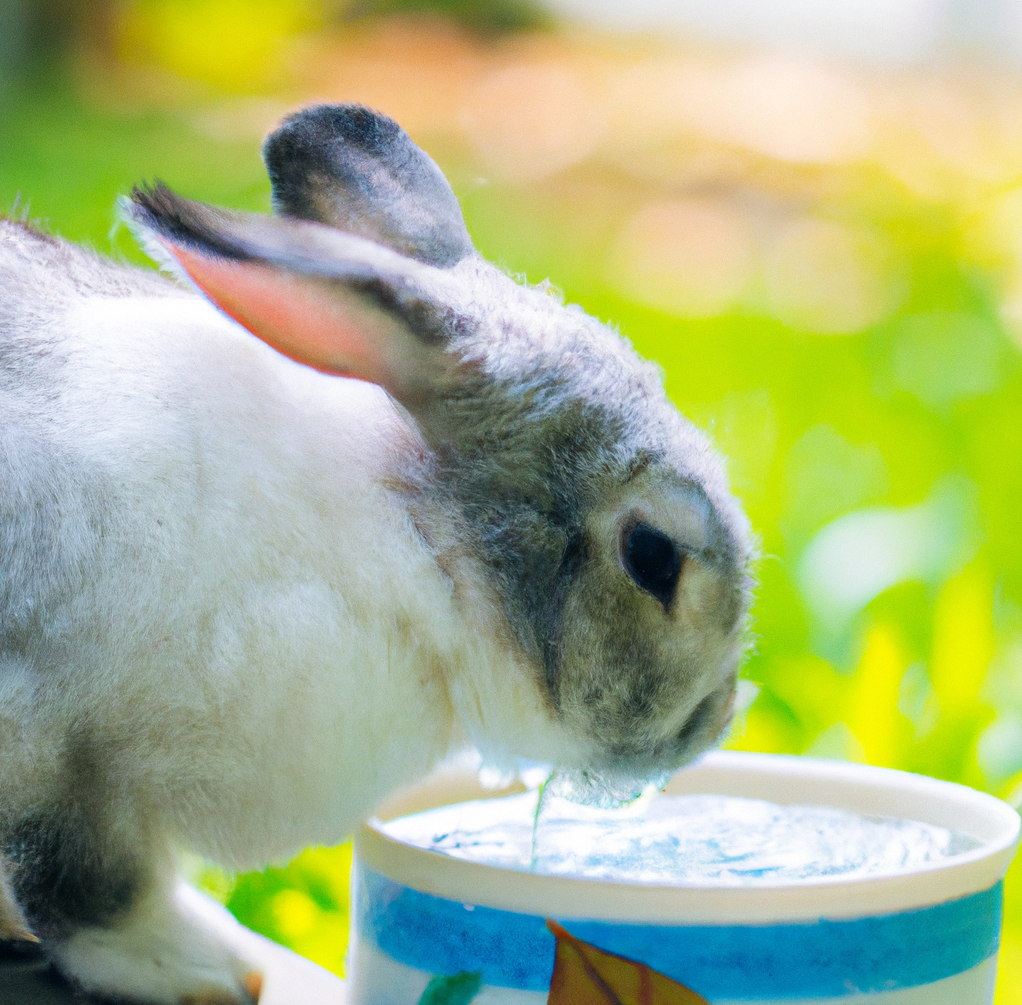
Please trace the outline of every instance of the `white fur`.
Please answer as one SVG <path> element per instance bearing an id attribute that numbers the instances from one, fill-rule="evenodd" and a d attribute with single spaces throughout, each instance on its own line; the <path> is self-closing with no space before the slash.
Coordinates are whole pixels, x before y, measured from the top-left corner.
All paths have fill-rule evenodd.
<path id="1" fill-rule="evenodd" d="M 51 672 L 4 673 L 0 716 L 11 731 L 26 723 L 21 709 L 36 702 L 29 743 L 2 747 L 0 773 L 14 780 L 28 763 L 49 764 L 74 719 L 86 717 L 110 736 L 131 737 L 126 786 L 153 794 L 154 810 L 189 848 L 240 868 L 288 855 L 308 843 L 340 841 L 386 792 L 427 772 L 458 740 L 453 695 L 470 723 L 499 713 L 506 723 L 484 725 L 499 735 L 539 726 L 549 717 L 524 668 L 516 666 L 510 648 L 484 633 L 487 604 L 443 573 L 396 490 L 388 486 L 397 445 L 415 438 L 410 426 L 381 389 L 356 381 L 322 375 L 281 358 L 196 299 L 92 298 L 66 317 L 72 384 L 61 394 L 61 424 L 49 434 L 90 472 L 100 471 L 117 502 L 105 540 L 94 539 L 87 522 L 70 522 L 62 551 L 92 556 L 94 577 L 63 610 L 62 630 L 47 637 Z"/>
<path id="2" fill-rule="evenodd" d="M 28 814 L 62 783 L 59 756 L 67 736 L 83 724 L 121 752 L 108 766 L 112 781 L 164 839 L 238 869 L 284 858 L 311 843 L 337 843 L 388 792 L 419 777 L 466 738 L 459 721 L 495 743 L 534 736 L 538 754 L 556 759 L 561 741 L 531 678 L 494 622 L 495 613 L 467 562 L 453 557 L 445 569 L 414 523 L 401 492 L 390 484 L 398 458 L 418 437 L 398 407 L 376 386 L 317 373 L 279 356 L 196 298 L 96 298 L 85 299 L 62 319 L 59 344 L 68 357 L 59 401 L 14 401 L 20 421 L 0 436 L 8 464 L 8 491 L 49 496 L 62 517 L 53 557 L 78 578 L 71 596 L 50 609 L 32 663 L 8 655 L 0 672 L 0 773 L 6 817 Z M 112 929 L 88 928 L 52 949 L 56 964 L 90 990 L 168 1003 L 206 988 L 234 996 L 245 968 L 176 908 L 164 881 Z M 38 568 L 23 590 L 28 604 L 45 602 L 52 570 Z M 87 506 L 98 476 L 106 511 L 99 525 Z M 40 463 L 40 449 L 64 459 L 50 470 Z"/>

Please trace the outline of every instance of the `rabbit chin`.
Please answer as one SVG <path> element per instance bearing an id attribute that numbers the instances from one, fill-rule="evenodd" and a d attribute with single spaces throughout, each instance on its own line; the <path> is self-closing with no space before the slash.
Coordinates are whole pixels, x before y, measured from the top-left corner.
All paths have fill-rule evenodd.
<path id="1" fill-rule="evenodd" d="M 495 746 L 493 731 L 486 737 L 476 736 L 480 778 L 488 788 L 503 788 L 519 778 L 531 786 L 545 781 L 549 793 L 582 804 L 610 808 L 626 804 L 648 792 L 661 789 L 674 773 L 720 742 L 726 735 L 734 716 L 737 680 L 735 676 L 699 701 L 679 729 L 672 727 L 666 736 L 646 742 L 639 741 L 611 749 L 591 739 L 576 738 L 562 726 L 531 733 L 532 743 L 528 752 L 514 749 L 514 745 Z M 518 725 L 524 730 L 528 728 L 521 720 Z"/>
<path id="2" fill-rule="evenodd" d="M 687 717 L 681 727 L 659 741 L 621 745 L 611 750 L 592 750 L 585 765 L 565 765 L 557 768 L 550 782 L 553 793 L 581 803 L 609 807 L 629 802 L 652 789 L 662 789 L 674 772 L 693 761 L 724 738 L 734 715 L 737 680 L 732 678 L 701 700 Z"/>

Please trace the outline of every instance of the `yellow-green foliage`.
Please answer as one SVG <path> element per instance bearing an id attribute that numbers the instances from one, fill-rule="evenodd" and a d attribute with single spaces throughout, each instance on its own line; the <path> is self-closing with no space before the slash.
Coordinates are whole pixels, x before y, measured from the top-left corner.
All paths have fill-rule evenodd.
<path id="1" fill-rule="evenodd" d="M 282 80 L 288 44 L 301 34 L 321 25 L 326 17 L 325 5 L 317 0 L 207 0 L 142 0 L 124 7 L 118 40 L 120 53 L 126 60 L 152 64 L 190 80 L 201 82 L 227 92 L 244 93 L 258 92 Z"/>

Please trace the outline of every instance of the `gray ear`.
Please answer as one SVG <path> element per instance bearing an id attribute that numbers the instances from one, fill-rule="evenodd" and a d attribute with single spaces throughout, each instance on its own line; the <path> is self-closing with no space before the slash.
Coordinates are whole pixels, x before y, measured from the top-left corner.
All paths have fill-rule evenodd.
<path id="1" fill-rule="evenodd" d="M 222 311 L 283 354 L 322 371 L 377 382 L 412 411 L 431 399 L 453 362 L 444 348 L 462 321 L 446 303 L 441 290 L 449 275 L 411 260 L 374 242 L 310 221 L 223 210 L 177 196 L 164 185 L 135 189 L 123 210 L 159 258 L 170 259 Z"/>
<path id="2" fill-rule="evenodd" d="M 365 237 L 425 263 L 439 267 L 450 267 L 474 251 L 457 199 L 439 168 L 394 121 L 359 104 L 311 106 L 290 116 L 264 143 L 263 155 L 272 184 L 274 206 L 279 214 L 320 222 L 352 234 Z"/>

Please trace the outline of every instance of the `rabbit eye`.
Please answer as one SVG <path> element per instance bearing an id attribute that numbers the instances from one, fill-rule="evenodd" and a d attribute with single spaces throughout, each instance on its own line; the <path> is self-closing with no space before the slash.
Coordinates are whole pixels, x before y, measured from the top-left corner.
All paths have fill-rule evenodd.
<path id="1" fill-rule="evenodd" d="M 682 557 L 674 543 L 668 536 L 644 523 L 638 523 L 625 530 L 622 545 L 622 558 L 624 569 L 640 589 L 653 595 L 667 608 L 670 604 L 676 589 L 682 565 Z"/>

